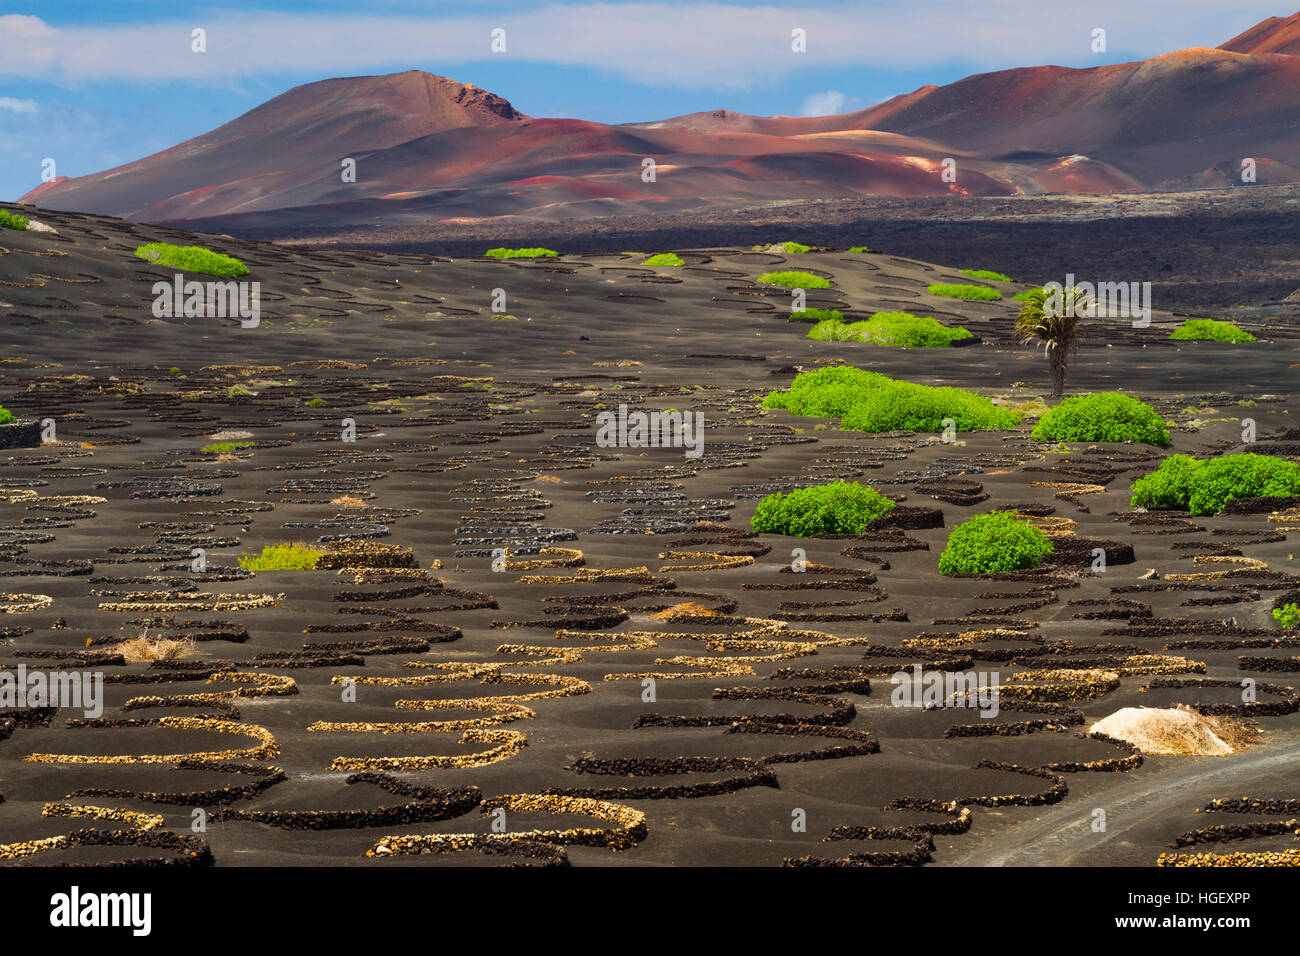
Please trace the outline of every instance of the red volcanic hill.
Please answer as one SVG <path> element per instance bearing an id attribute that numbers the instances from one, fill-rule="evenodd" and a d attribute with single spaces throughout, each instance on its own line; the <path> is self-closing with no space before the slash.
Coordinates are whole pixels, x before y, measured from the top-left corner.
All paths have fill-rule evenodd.
<path id="1" fill-rule="evenodd" d="M 1224 44 L 1219 49 L 1238 53 L 1255 54 L 1271 53 L 1300 56 L 1300 12 L 1288 18 L 1273 17 L 1265 20 Z"/>
<path id="2" fill-rule="evenodd" d="M 617 126 L 567 119 L 530 119 L 495 94 L 422 72 L 326 80 L 294 88 L 216 130 L 144 159 L 101 173 L 44 184 L 23 198 L 49 207 L 225 231 L 251 226 L 291 231 L 319 226 L 517 217 L 539 220 L 745 206 L 765 202 L 874 195 L 1061 193 L 1238 185 L 1242 159 L 1255 158 L 1262 183 L 1288 180 L 1300 162 L 1300 13 L 1265 21 L 1216 49 L 1192 48 L 1143 61 L 1082 69 L 1042 66 L 975 75 L 945 86 L 926 86 L 868 109 L 828 117 L 759 117 L 723 110 Z M 342 182 L 340 162 L 356 159 L 356 182 Z M 642 161 L 649 156 L 657 165 L 654 183 L 642 181 Z M 944 159 L 956 160 L 956 183 L 942 177 Z"/>
<path id="3" fill-rule="evenodd" d="M 466 127 L 487 128 L 525 120 L 505 99 L 485 91 L 416 70 L 389 75 L 325 80 L 296 87 L 215 130 L 138 161 L 89 176 L 67 179 L 56 187 L 46 184 L 39 201 L 54 208 L 107 214 L 145 221 L 161 220 L 160 206 L 174 213 L 223 214 L 235 212 L 252 198 L 241 191 L 238 204 L 214 204 L 207 193 L 276 172 L 291 178 L 313 172 L 328 160 L 338 178 L 341 160 L 367 151 L 392 147 L 422 136 Z"/>

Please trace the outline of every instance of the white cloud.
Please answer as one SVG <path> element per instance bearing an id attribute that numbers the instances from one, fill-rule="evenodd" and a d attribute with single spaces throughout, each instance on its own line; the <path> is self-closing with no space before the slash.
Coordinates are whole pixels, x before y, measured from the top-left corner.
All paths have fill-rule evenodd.
<path id="1" fill-rule="evenodd" d="M 575 2 L 482 15 L 391 16 L 243 11 L 169 21 L 105 26 L 53 26 L 34 16 L 0 15 L 0 74 L 64 82 L 166 79 L 229 87 L 244 78 L 307 73 L 339 75 L 418 68 L 453 75 L 457 64 L 480 61 L 523 61 L 599 68 L 631 81 L 661 87 L 727 90 L 777 86 L 802 69 L 859 68 L 914 71 L 952 63 L 979 69 L 1059 62 L 1091 66 L 1091 31 L 1099 25 L 1107 30 L 1110 49 L 1148 56 L 1194 45 L 1216 45 L 1274 12 L 1275 0 L 1238 0 L 1229 11 L 1205 0 L 1093 0 L 1087 5 L 1043 3 L 1039 0 L 1000 0 L 996 17 L 973 18 L 967 0 L 932 0 L 924 4 L 894 0 L 827 0 L 815 7 L 743 6 L 729 3 Z M 490 31 L 497 26 L 507 29 L 507 53 L 489 53 Z M 207 54 L 191 53 L 189 36 L 196 25 L 207 30 Z M 807 53 L 791 52 L 792 29 L 807 31 Z"/>
<path id="2" fill-rule="evenodd" d="M 807 117 L 829 116 L 849 112 L 858 108 L 860 101 L 857 97 L 851 97 L 837 90 L 828 90 L 823 92 L 809 95 L 804 100 L 801 107 L 801 115 Z"/>
<path id="3" fill-rule="evenodd" d="M 17 113 L 36 113 L 38 107 L 36 101 L 29 99 L 19 99 L 11 97 L 0 97 L 0 110 L 5 110 Z"/>

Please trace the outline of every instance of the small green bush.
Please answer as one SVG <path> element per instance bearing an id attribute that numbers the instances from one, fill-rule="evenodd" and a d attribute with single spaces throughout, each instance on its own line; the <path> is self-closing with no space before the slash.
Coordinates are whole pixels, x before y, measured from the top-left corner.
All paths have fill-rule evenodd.
<path id="1" fill-rule="evenodd" d="M 260 555 L 241 554 L 237 562 L 241 568 L 257 572 L 283 570 L 314 570 L 323 552 L 307 545 L 290 543 L 282 543 L 264 546 Z"/>
<path id="2" fill-rule="evenodd" d="M 1165 447 L 1170 443 L 1169 432 L 1164 422 L 1150 405 L 1115 391 L 1067 398 L 1042 416 L 1032 433 L 1033 439 L 1041 441 L 1092 441 L 1115 442 L 1130 441 Z"/>
<path id="3" fill-rule="evenodd" d="M 27 230 L 30 224 L 30 219 L 21 215 L 11 213 L 6 210 L 0 210 L 0 227 L 21 231 Z"/>
<path id="4" fill-rule="evenodd" d="M 1274 609 L 1271 615 L 1280 623 L 1283 628 L 1295 628 L 1300 626 L 1300 604 L 1293 602 Z"/>
<path id="5" fill-rule="evenodd" d="M 810 308 L 809 309 L 793 310 L 789 315 L 789 320 L 803 322 L 842 321 L 844 317 L 842 312 L 836 309 Z"/>
<path id="6" fill-rule="evenodd" d="M 864 321 L 851 323 L 827 319 L 810 330 L 807 337 L 825 341 L 856 341 L 891 347 L 946 347 L 955 341 L 972 338 L 972 333 L 961 327 L 949 328 L 932 317 L 921 317 L 902 312 L 881 312 Z"/>
<path id="7" fill-rule="evenodd" d="M 967 300 L 988 301 L 1002 299 L 1002 293 L 990 287 L 977 285 L 937 283 L 927 286 L 927 292 L 934 295 Z"/>
<path id="8" fill-rule="evenodd" d="M 750 525 L 757 531 L 800 537 L 861 533 L 868 523 L 894 509 L 894 502 L 867 486 L 854 482 L 837 481 L 826 484 L 795 490 L 785 495 L 778 493 L 767 496 L 759 502 Z"/>
<path id="9" fill-rule="evenodd" d="M 856 403 L 842 418 L 841 429 L 874 432 L 902 430 L 921 432 L 939 432 L 943 430 L 945 419 L 952 419 L 956 431 L 1003 430 L 1014 428 L 1020 422 L 1020 415 L 998 407 L 982 396 L 954 387 L 933 387 L 891 380 L 888 386 L 875 390 Z"/>
<path id="10" fill-rule="evenodd" d="M 848 249 L 848 253 L 861 254 L 869 253 L 871 251 L 868 247 L 859 245 L 860 246 L 853 246 Z"/>
<path id="11" fill-rule="evenodd" d="M 956 526 L 950 534 L 947 545 L 939 559 L 939 572 L 944 575 L 997 573 L 1035 568 L 1043 557 L 1054 550 L 1051 540 L 1034 525 L 1014 514 L 1006 512 L 993 512 L 974 517 Z"/>
<path id="12" fill-rule="evenodd" d="M 0 424 L 7 424 L 14 421 L 15 416 L 6 408 L 0 405 Z"/>
<path id="13" fill-rule="evenodd" d="M 1028 289 L 1017 293 L 1010 298 L 1015 301 L 1025 302 L 1036 293 L 1042 291 L 1039 289 Z"/>
<path id="14" fill-rule="evenodd" d="M 987 270 L 963 269 L 959 273 L 965 276 L 978 279 L 1006 282 L 1011 282 L 1010 278 L 1004 274 L 995 271 Z"/>
<path id="15" fill-rule="evenodd" d="M 491 257 L 502 259 L 525 258 L 547 258 L 558 257 L 559 253 L 557 251 L 539 247 L 530 247 L 513 249 L 498 247 L 486 251 L 485 255 Z"/>
<path id="16" fill-rule="evenodd" d="M 798 374 L 787 391 L 774 391 L 765 396 L 763 408 L 783 409 L 794 415 L 818 417 L 837 417 L 846 414 L 852 406 L 872 390 L 892 381 L 887 376 L 850 366 L 842 365 L 822 368 Z"/>
<path id="17" fill-rule="evenodd" d="M 229 388 L 226 393 L 228 398 L 247 397 L 251 397 L 254 393 L 245 386 L 239 385 L 234 385 Z"/>
<path id="18" fill-rule="evenodd" d="M 1231 343 L 1243 343 L 1255 341 L 1256 337 L 1229 322 L 1206 319 L 1192 319 L 1186 321 L 1168 336 L 1173 340 L 1208 340 Z"/>
<path id="19" fill-rule="evenodd" d="M 1138 507 L 1188 510 L 1193 515 L 1210 515 L 1220 512 L 1228 500 L 1300 494 L 1300 465 L 1277 457 L 1248 453 L 1242 453 L 1200 460 L 1184 455 L 1173 455 L 1163 461 L 1157 470 L 1132 482 L 1131 504 Z"/>
<path id="20" fill-rule="evenodd" d="M 251 441 L 240 441 L 238 442 L 223 442 L 211 444 L 204 446 L 199 450 L 203 453 L 212 454 L 223 454 L 230 453 L 238 449 L 255 446 L 255 442 Z"/>
<path id="21" fill-rule="evenodd" d="M 237 259 L 197 246 L 182 247 L 167 243 L 150 243 L 139 247 L 133 252 L 136 257 L 150 262 L 186 271 L 226 277 L 238 277 L 248 274 L 248 268 Z"/>
<path id="22" fill-rule="evenodd" d="M 654 267 L 683 266 L 686 262 L 681 257 L 674 253 L 661 253 L 650 256 L 642 264 L 643 266 Z"/>
<path id="23" fill-rule="evenodd" d="M 774 391 L 764 398 L 763 407 L 781 409 L 796 415 L 823 417 L 842 416 L 841 429 L 877 432 L 895 430 L 942 431 L 944 418 L 952 418 L 960 431 L 1013 428 L 1019 421 L 1019 414 L 998 407 L 982 396 L 953 387 L 938 388 L 892 379 L 881 374 L 849 366 L 834 366 L 798 374 L 787 392 Z"/>
<path id="24" fill-rule="evenodd" d="M 763 274 L 758 277 L 757 282 L 791 288 L 830 288 L 831 282 L 827 279 L 804 271 L 792 270 L 782 270 Z"/>
<path id="25" fill-rule="evenodd" d="M 315 397 L 305 402 L 306 407 L 317 408 L 326 407 L 328 403 L 324 398 L 319 397 Z"/>

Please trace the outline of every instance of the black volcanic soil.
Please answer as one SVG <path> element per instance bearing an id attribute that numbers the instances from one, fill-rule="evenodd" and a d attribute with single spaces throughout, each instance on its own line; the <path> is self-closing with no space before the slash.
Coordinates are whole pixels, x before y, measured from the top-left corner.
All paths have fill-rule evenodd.
<path id="1" fill-rule="evenodd" d="M 1288 817 L 1195 812 L 1217 797 L 1295 800 L 1299 732 L 1284 673 L 1256 659 L 1295 660 L 1268 613 L 1275 598 L 1296 589 L 1291 531 L 1265 513 L 1192 518 L 1131 512 L 1128 486 L 1166 453 L 1137 445 L 1048 447 L 1017 431 L 963 434 L 955 446 L 918 434 L 868 435 L 758 407 L 801 366 L 845 360 L 924 383 L 960 385 L 1020 403 L 1044 395 L 1046 363 L 1008 337 L 1016 303 L 963 303 L 926 294 L 926 284 L 963 277 L 923 261 L 882 254 L 781 256 L 722 249 L 681 250 L 687 266 L 652 270 L 617 252 L 518 262 L 263 245 L 71 214 L 34 212 L 59 232 L 0 235 L 0 301 L 6 330 L 0 403 L 23 417 L 56 419 L 58 443 L 0 453 L 0 571 L 5 577 L 3 666 L 91 668 L 108 674 L 106 719 L 198 718 L 199 723 L 75 726 L 72 711 L 20 721 L 0 743 L 0 837 L 14 862 L 102 862 L 164 857 L 219 864 L 426 865 L 568 860 L 576 865 L 776 864 L 805 857 L 866 863 L 1152 865 L 1184 832 Z M 1298 324 L 1246 319 L 1261 340 L 1247 346 L 1168 342 L 1175 318 L 1162 312 L 1149 330 L 1099 322 L 1072 371 L 1071 389 L 1123 388 L 1175 420 L 1174 453 L 1241 451 L 1241 417 L 1256 419 L 1259 450 L 1293 454 Z M 1258 680 L 1264 744 L 1230 758 L 1132 757 L 1124 748 L 1079 734 L 1120 706 L 1237 703 L 1243 676 Z M 1015 504 L 1074 534 L 1060 552 L 1089 555 L 1088 538 L 1114 556 L 1102 574 L 1074 562 L 1020 579 L 943 579 L 935 568 L 949 529 L 972 514 Z M 788 294 L 752 282 L 761 271 L 806 268 L 833 279 L 808 302 L 860 314 L 900 307 L 966 325 L 981 341 L 963 348 L 919 351 L 812 342 L 784 317 Z M 169 273 L 130 254 L 152 239 L 203 244 L 243 258 L 263 290 L 260 328 L 217 319 L 154 319 L 151 286 Z M 746 535 L 756 501 L 767 492 L 842 476 L 896 495 L 910 520 L 859 539 L 808 540 Z M 1003 734 L 944 736 L 951 727 L 984 724 L 972 712 L 891 707 L 889 673 L 942 662 L 1041 690 L 1058 707 L 999 713 Z M 268 543 L 346 538 L 409 549 L 418 569 L 268 572 L 240 578 L 235 559 Z M 595 414 L 621 405 L 704 413 L 705 453 L 597 447 Z M 197 637 L 197 653 L 174 666 L 121 663 L 114 644 L 145 632 Z M 124 831 L 120 845 L 14 849 L 19 842 L 129 826 L 85 807 L 163 815 L 161 829 Z M 389 836 L 479 834 L 458 853 L 406 856 Z M 199 451 L 222 431 L 250 431 L 256 444 L 224 457 Z M 1290 849 L 1287 832 L 1207 847 L 1212 851 Z M 1083 667 L 1122 671 L 1118 686 L 1092 686 Z M 386 724 L 391 732 L 312 726 L 319 722 Z M 259 748 L 192 765 L 180 755 Z M 493 289 L 505 290 L 507 319 L 489 312 Z M 125 756 L 123 762 L 69 762 L 66 755 Z M 1076 672 L 1046 680 L 1018 675 L 1037 668 Z M 493 571 L 492 549 L 512 548 L 511 564 Z M 207 550 L 207 572 L 189 569 L 193 547 Z M 190 833 L 196 807 L 209 815 L 205 832 Z M 1160 655 L 1151 674 L 1134 665 L 1137 655 Z M 343 419 L 356 422 L 356 443 L 340 441 Z M 1108 810 L 1107 831 L 1092 831 L 1095 809 Z M 814 564 L 794 574 L 795 547 Z M 422 770 L 385 760 L 423 757 Z M 960 263 L 998 268 L 996 255 Z"/>
<path id="2" fill-rule="evenodd" d="M 717 245 L 749 245 L 787 239 L 846 248 L 857 245 L 961 268 L 991 268 L 1027 282 L 1065 281 L 1067 272 L 1094 281 L 1151 281 L 1158 305 L 1171 310 L 1223 318 L 1244 310 L 1259 315 L 1300 316 L 1300 302 L 1280 303 L 1300 288 L 1300 185 L 1257 185 L 1176 193 L 1122 193 L 1099 196 L 942 197 L 919 199 L 868 198 L 789 203 L 691 213 L 541 222 L 505 218 L 466 223 L 381 222 L 372 229 L 340 231 L 326 224 L 288 232 L 270 216 L 222 220 L 220 229 L 250 238 L 439 255 L 474 255 L 496 245 L 538 245 L 578 253 L 623 249 L 668 249 Z M 185 227 L 205 228 L 201 220 Z"/>

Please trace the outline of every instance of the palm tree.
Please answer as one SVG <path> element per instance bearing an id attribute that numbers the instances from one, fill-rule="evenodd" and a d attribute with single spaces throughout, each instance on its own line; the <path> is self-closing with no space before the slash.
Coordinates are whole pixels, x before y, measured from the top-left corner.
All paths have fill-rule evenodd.
<path id="1" fill-rule="evenodd" d="M 1091 296 L 1077 288 L 1066 289 L 1052 295 L 1045 289 L 1040 288 L 1029 291 L 1015 325 L 1016 336 L 1024 343 L 1038 342 L 1042 344 L 1049 363 L 1053 389 L 1052 397 L 1058 399 L 1063 396 L 1065 380 L 1070 356 L 1078 350 L 1082 337 L 1082 321 L 1091 314 Z"/>

